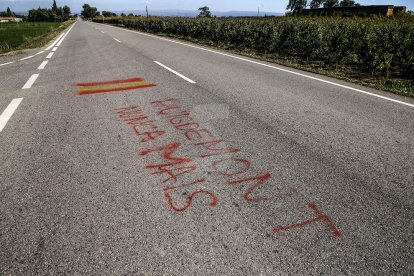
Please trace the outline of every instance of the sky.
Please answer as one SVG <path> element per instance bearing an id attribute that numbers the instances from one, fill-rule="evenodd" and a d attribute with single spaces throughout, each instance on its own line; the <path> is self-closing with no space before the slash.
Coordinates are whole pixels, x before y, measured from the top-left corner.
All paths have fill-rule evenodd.
<path id="1" fill-rule="evenodd" d="M 112 11 L 133 10 L 145 10 L 145 6 L 148 5 L 149 9 L 156 10 L 178 9 L 183 10 L 196 10 L 200 7 L 205 6 L 209 6 L 211 11 L 257 11 L 258 6 L 263 11 L 284 13 L 288 0 L 56 0 L 59 6 L 67 5 L 71 7 L 72 11 L 80 11 L 83 4 L 87 3 L 98 8 L 99 11 L 106 10 Z M 53 0 L 0 0 L 0 10 L 5 10 L 8 6 L 14 11 L 23 12 L 33 8 L 41 7 L 43 8 L 51 6 Z M 414 10 L 414 0 L 355 0 L 362 5 L 396 5 L 407 6 L 407 10 Z"/>

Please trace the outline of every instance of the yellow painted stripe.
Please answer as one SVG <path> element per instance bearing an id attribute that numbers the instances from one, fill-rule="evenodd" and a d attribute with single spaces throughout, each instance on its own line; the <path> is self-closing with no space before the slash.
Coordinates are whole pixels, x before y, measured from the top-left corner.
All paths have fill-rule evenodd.
<path id="1" fill-rule="evenodd" d="M 92 91 L 99 90 L 106 90 L 123 88 L 127 88 L 132 87 L 149 85 L 150 83 L 143 81 L 137 81 L 133 82 L 121 83 L 114 84 L 110 84 L 91 86 L 83 86 L 79 87 L 79 91 L 82 92 Z"/>

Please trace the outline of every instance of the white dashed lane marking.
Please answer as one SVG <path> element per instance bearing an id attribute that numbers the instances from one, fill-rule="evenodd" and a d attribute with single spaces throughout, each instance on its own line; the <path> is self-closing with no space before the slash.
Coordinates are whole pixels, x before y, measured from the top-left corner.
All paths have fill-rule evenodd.
<path id="1" fill-rule="evenodd" d="M 2 131 L 8 122 L 23 99 L 24 98 L 15 98 L 17 99 L 13 99 L 7 107 L 0 116 L 0 132 L 2 132 Z"/>

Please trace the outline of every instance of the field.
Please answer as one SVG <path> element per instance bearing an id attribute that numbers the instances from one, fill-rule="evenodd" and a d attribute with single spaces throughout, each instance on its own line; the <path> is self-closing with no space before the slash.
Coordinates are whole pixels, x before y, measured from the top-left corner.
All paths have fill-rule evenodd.
<path id="1" fill-rule="evenodd" d="M 22 49 L 39 47 L 47 43 L 55 34 L 63 29 L 68 23 L 51 23 L 0 23 L 0 54 L 8 52 Z"/>
<path id="2" fill-rule="evenodd" d="M 390 17 L 380 17 L 359 18 L 349 17 L 287 17 L 247 18 L 214 18 L 208 19 L 190 18 L 154 17 L 126 17 L 106 18 L 104 22 L 141 31 L 170 36 L 255 57 L 306 70 L 327 75 L 409 96 L 414 97 L 414 16 Z M 101 19 L 94 20 L 101 23 Z"/>

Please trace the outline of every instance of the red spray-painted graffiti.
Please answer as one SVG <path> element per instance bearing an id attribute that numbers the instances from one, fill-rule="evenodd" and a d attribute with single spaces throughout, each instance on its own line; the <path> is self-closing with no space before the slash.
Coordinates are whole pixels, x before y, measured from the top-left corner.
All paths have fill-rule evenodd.
<path id="1" fill-rule="evenodd" d="M 315 218 L 299 223 L 292 225 L 287 226 L 273 229 L 273 232 L 276 233 L 287 230 L 292 229 L 299 227 L 301 227 L 319 222 L 323 222 L 330 230 L 332 234 L 338 238 L 342 237 L 342 233 L 340 232 L 332 221 L 328 216 L 320 211 L 317 207 L 315 203 L 310 203 L 309 202 L 308 207 L 313 210 L 316 216 Z"/>
<path id="2" fill-rule="evenodd" d="M 153 161 L 145 166 L 154 175 L 162 175 L 163 192 L 169 206 L 173 211 L 182 212 L 190 208 L 197 197 L 206 201 L 209 207 L 217 206 L 220 198 L 207 187 L 207 179 L 205 175 L 201 176 L 202 170 L 196 160 L 204 160 L 215 174 L 224 179 L 229 187 L 246 187 L 240 199 L 248 203 L 257 203 L 274 200 L 278 200 L 296 195 L 298 191 L 297 187 L 292 187 L 281 193 L 269 195 L 262 194 L 263 188 L 269 185 L 272 176 L 270 172 L 257 173 L 253 168 L 250 160 L 237 156 L 242 154 L 241 149 L 228 146 L 221 138 L 190 115 L 188 111 L 183 108 L 179 100 L 175 99 L 164 99 L 151 102 L 152 106 L 156 108 L 158 115 L 177 132 L 182 134 L 183 141 L 167 141 L 160 139 L 168 132 L 161 128 L 156 120 L 144 114 L 142 110 L 136 106 L 115 109 L 119 118 L 132 128 L 134 132 L 139 138 L 139 144 L 151 144 L 151 146 L 140 150 L 137 155 L 159 161 Z M 319 222 L 325 223 L 334 235 L 339 238 L 343 236 L 328 216 L 318 210 L 313 202 L 307 206 L 315 212 L 316 217 L 301 223 L 273 229 L 275 233 Z M 185 151 L 189 146 L 197 156 L 186 156 Z"/>

